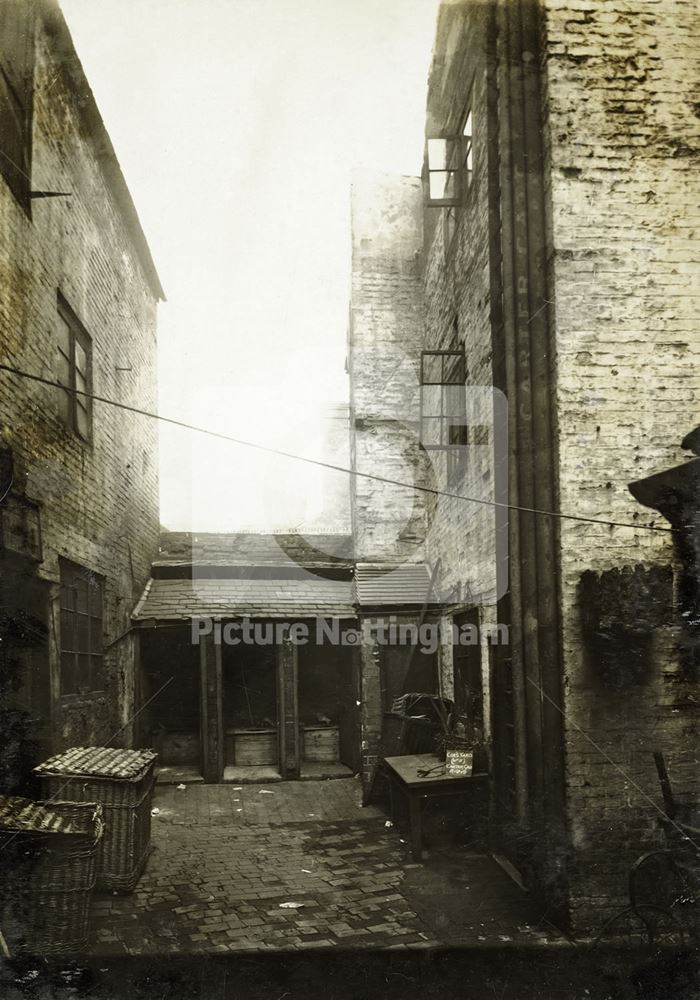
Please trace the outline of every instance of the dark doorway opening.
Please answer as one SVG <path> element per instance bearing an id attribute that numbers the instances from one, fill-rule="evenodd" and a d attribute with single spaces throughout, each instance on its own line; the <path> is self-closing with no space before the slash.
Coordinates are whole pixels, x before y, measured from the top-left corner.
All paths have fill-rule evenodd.
<path id="1" fill-rule="evenodd" d="M 473 638 L 474 642 L 464 643 L 456 642 L 453 647 L 454 693 L 455 713 L 464 726 L 468 736 L 482 740 L 484 735 L 484 722 L 481 650 L 479 639 L 479 618 L 477 608 L 454 618 L 455 631 L 458 635 Z"/>
<path id="2" fill-rule="evenodd" d="M 299 717 L 302 776 L 345 774 L 347 768 L 354 772 L 359 768 L 359 723 L 358 719 L 356 665 L 353 648 L 348 647 L 317 645 L 299 647 L 298 666 L 298 711 Z"/>
<path id="3" fill-rule="evenodd" d="M 174 778 L 201 776 L 200 696 L 200 648 L 191 641 L 190 626 L 176 627 L 169 625 L 154 629 L 145 629 L 140 632 L 142 689 L 140 702 L 145 706 L 142 728 L 146 745 L 153 746 L 159 757 L 161 779 L 168 768 Z"/>
<path id="4" fill-rule="evenodd" d="M 409 693 L 438 694 L 438 652 L 430 652 L 417 645 L 407 644 L 405 645 L 386 645 L 381 647 L 381 681 L 382 707 L 384 712 L 391 712 L 394 701 L 400 696 Z"/>
<path id="5" fill-rule="evenodd" d="M 224 746 L 224 780 L 261 780 L 267 777 L 277 777 L 279 764 L 277 696 L 277 678 L 279 651 L 276 645 L 242 644 L 222 647 L 222 683 Z"/>

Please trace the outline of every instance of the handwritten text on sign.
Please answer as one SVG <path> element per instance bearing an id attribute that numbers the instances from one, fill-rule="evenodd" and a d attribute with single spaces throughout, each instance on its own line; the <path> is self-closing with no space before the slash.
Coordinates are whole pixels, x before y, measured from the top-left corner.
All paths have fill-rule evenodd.
<path id="1" fill-rule="evenodd" d="M 471 776 L 473 767 L 473 752 L 469 751 L 447 750 L 446 759 L 446 774 L 453 776 Z"/>

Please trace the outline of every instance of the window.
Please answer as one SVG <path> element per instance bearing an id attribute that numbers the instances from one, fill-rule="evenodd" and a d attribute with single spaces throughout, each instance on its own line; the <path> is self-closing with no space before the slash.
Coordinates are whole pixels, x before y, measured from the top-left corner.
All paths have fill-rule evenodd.
<path id="1" fill-rule="evenodd" d="M 61 694 L 77 694 L 99 690 L 103 687 L 103 588 L 102 579 L 88 570 L 62 560 L 60 570 L 60 638 L 61 660 Z"/>
<path id="2" fill-rule="evenodd" d="M 427 143 L 428 187 L 428 204 L 432 206 L 453 206 L 459 204 L 460 190 L 458 140 L 454 138 L 428 138 Z"/>
<path id="3" fill-rule="evenodd" d="M 448 478 L 458 469 L 464 456 L 464 446 L 468 444 L 468 429 L 466 423 L 466 399 L 465 395 L 466 367 L 464 352 L 461 347 L 442 351 L 423 351 L 421 357 L 421 444 L 428 450 L 445 451 Z"/>
<path id="4" fill-rule="evenodd" d="M 443 241 L 446 255 L 452 248 L 459 218 L 459 207 L 463 205 L 473 181 L 473 115 L 469 106 L 462 117 L 457 135 L 449 138 L 437 138 L 427 139 L 428 206 L 443 207 Z"/>
<path id="5" fill-rule="evenodd" d="M 79 394 L 89 392 L 91 384 L 91 340 L 63 298 L 59 297 L 57 315 L 57 380 L 70 391 L 59 392 L 60 415 L 65 424 L 84 440 L 89 440 L 91 425 L 91 401 L 87 396 Z"/>
<path id="6" fill-rule="evenodd" d="M 18 202 L 29 216 L 30 212 L 33 83 L 34 63 L 34 5 L 26 0 L 3 0 L 0 4 L 0 172 Z"/>

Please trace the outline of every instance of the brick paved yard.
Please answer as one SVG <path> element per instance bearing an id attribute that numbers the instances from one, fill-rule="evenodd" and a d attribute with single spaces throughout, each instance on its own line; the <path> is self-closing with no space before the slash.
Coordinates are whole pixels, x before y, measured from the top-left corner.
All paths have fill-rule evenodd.
<path id="1" fill-rule="evenodd" d="M 154 801 L 153 836 L 155 849 L 137 889 L 131 895 L 99 894 L 93 903 L 93 951 L 96 955 L 234 952 L 343 947 L 375 949 L 459 945 L 543 944 L 557 937 L 552 927 L 539 921 L 539 911 L 487 855 L 432 851 L 423 864 L 414 864 L 399 829 L 386 826 L 386 815 L 377 807 L 360 808 L 360 784 L 354 778 L 261 785 L 218 785 L 158 786 Z"/>

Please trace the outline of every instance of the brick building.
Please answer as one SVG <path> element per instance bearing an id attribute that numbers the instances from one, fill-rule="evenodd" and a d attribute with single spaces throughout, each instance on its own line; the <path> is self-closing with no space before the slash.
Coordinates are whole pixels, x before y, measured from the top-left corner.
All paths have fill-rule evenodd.
<path id="1" fill-rule="evenodd" d="M 508 625 L 511 642 L 460 648 L 443 641 L 437 675 L 444 695 L 467 685 L 479 695 L 491 754 L 491 835 L 493 850 L 508 859 L 578 932 L 593 928 L 625 898 L 627 869 L 644 845 L 657 840 L 659 791 L 651 751 L 663 750 L 680 798 L 696 798 L 697 674 L 681 651 L 693 646 L 693 615 L 676 600 L 685 575 L 670 533 L 668 522 L 642 508 L 632 494 L 672 519 L 674 512 L 649 477 L 684 459 L 679 440 L 696 424 L 700 382 L 698 197 L 700 141 L 697 100 L 700 20 L 694 3 L 638 0 L 495 0 L 442 3 L 428 87 L 425 167 L 422 179 L 358 176 L 353 187 L 353 264 L 349 357 L 353 462 L 357 471 L 415 484 L 416 490 L 358 478 L 352 501 L 357 558 L 381 568 L 388 580 L 397 564 L 425 564 L 434 582 L 431 613 L 446 627 L 453 621 Z M 377 752 L 381 718 L 364 707 L 364 762 L 367 770 Z M 696 476 L 674 473 L 689 518 L 697 518 Z M 363 672 L 363 702 L 385 669 L 381 650 Z M 576 515 L 568 519 L 499 507 L 504 500 L 516 506 Z"/>
<path id="2" fill-rule="evenodd" d="M 0 372 L 0 441 L 2 460 L 0 535 L 3 679 L 16 674 L 22 683 L 13 696 L 16 706 L 30 713 L 35 757 L 72 745 L 96 743 L 128 744 L 132 738 L 135 676 L 130 617 L 157 549 L 159 531 L 157 429 L 154 421 L 5 371 Z M 3 364 L 40 378 L 150 411 L 156 408 L 156 305 L 163 292 L 119 164 L 56 2 L 25 3 L 8 0 L 0 5 L 0 358 Z"/>

